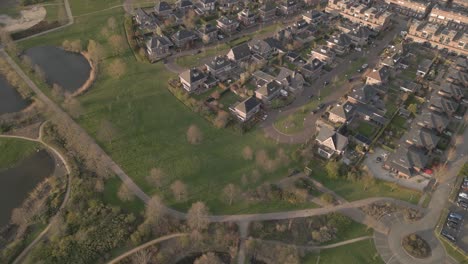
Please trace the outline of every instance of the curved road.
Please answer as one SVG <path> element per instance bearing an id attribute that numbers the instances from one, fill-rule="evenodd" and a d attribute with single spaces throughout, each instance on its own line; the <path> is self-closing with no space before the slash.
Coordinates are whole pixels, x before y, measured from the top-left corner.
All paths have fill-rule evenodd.
<path id="1" fill-rule="evenodd" d="M 39 135 L 37 139 L 28 138 L 28 137 L 9 135 L 0 135 L 0 138 L 9 138 L 20 139 L 28 141 L 40 143 L 53 152 L 55 157 L 59 158 L 61 162 L 64 166 L 67 172 L 67 185 L 65 195 L 63 200 L 56 215 L 52 217 L 50 223 L 16 258 L 13 262 L 13 264 L 17 264 L 21 262 L 24 258 L 30 251 L 48 232 L 52 225 L 52 219 L 58 215 L 61 212 L 68 202 L 70 196 L 71 188 L 71 170 L 69 165 L 63 155 L 57 150 L 52 146 L 42 140 L 42 136 L 43 128 L 47 121 L 42 123 L 39 130 Z"/>

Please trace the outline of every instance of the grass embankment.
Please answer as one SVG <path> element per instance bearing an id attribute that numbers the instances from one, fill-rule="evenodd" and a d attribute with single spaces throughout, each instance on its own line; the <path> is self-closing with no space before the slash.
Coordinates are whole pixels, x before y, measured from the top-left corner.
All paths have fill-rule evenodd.
<path id="1" fill-rule="evenodd" d="M 298 133 L 304 130 L 304 123 L 305 119 L 310 113 L 313 110 L 319 105 L 320 101 L 317 99 L 313 99 L 308 103 L 301 107 L 301 109 L 297 111 L 292 114 L 282 117 L 276 120 L 274 124 L 275 128 L 282 133 L 287 134 L 293 134 Z"/>
<path id="2" fill-rule="evenodd" d="M 264 137 L 261 130 L 241 135 L 227 129 L 216 129 L 197 114 L 192 112 L 176 99 L 166 88 L 168 79 L 175 76 L 166 70 L 162 63 L 151 64 L 136 62 L 129 48 L 120 58 L 125 61 L 127 68 L 125 75 L 118 80 L 106 74 L 106 68 L 113 58 L 107 58 L 100 65 L 101 70 L 92 89 L 78 98 L 86 113 L 76 120 L 92 135 L 96 137 L 101 121 L 106 120 L 112 123 L 116 131 L 116 138 L 112 142 L 100 140 L 100 144 L 124 170 L 146 192 L 150 194 L 158 193 L 172 206 L 186 210 L 192 202 L 199 200 L 205 201 L 214 213 L 233 211 L 248 211 L 253 207 L 263 207 L 258 210 L 270 210 L 271 203 L 254 204 L 240 203 L 231 207 L 220 201 L 224 186 L 231 182 L 241 187 L 241 179 L 243 175 L 250 177 L 254 169 L 258 169 L 255 160 L 245 160 L 242 155 L 243 147 L 250 146 L 254 152 L 263 148 L 273 160 L 278 145 Z M 106 38 L 99 33 L 106 24 L 109 17 L 114 16 L 121 27 L 118 32 L 123 36 L 123 10 L 114 9 L 76 18 L 75 24 L 63 30 L 32 39 L 21 43 L 24 48 L 40 45 L 59 45 L 66 39 L 81 39 L 85 46 L 88 39 L 95 39 L 108 48 Z M 251 181 L 241 189 L 251 189 L 265 181 L 273 182 L 287 174 L 288 166 L 282 166 L 271 173 L 259 169 L 261 176 L 257 181 Z M 145 177 L 153 167 L 161 168 L 167 175 L 164 185 L 159 192 L 147 183 Z M 188 187 L 188 200 L 184 202 L 176 202 L 170 192 L 169 184 L 176 180 L 182 180 Z M 201 144 L 192 145 L 187 142 L 186 135 L 187 130 L 191 124 L 198 126 L 204 136 Z M 83 1 L 73 0 L 71 3 L 74 14 L 84 13 L 91 1 Z M 101 5 L 110 1 L 96 2 L 92 1 L 92 5 Z M 282 146 L 289 154 L 292 146 Z M 50 93 L 50 89 L 40 86 L 46 93 Z"/>
<path id="3" fill-rule="evenodd" d="M 38 144 L 33 142 L 29 142 L 21 139 L 0 138 L 0 169 L 4 169 L 13 166 L 25 158 L 29 156 L 42 146 Z"/>
<path id="4" fill-rule="evenodd" d="M 359 242 L 331 249 L 324 250 L 319 253 L 313 253 L 308 255 L 303 259 L 302 264 L 334 264 L 338 263 L 357 264 L 377 264 L 384 263 L 376 251 L 375 246 L 372 240 L 365 240 Z"/>
<path id="5" fill-rule="evenodd" d="M 328 188 L 335 191 L 339 195 L 350 201 L 359 200 L 372 197 L 390 197 L 410 202 L 410 203 L 417 204 L 421 196 L 421 193 L 416 191 L 399 187 L 395 184 L 376 179 L 373 184 L 366 189 L 361 181 L 351 181 L 344 178 L 335 179 L 329 178 L 323 168 L 325 166 L 319 161 L 314 159 L 309 166 L 312 170 L 311 177 L 323 183 Z"/>

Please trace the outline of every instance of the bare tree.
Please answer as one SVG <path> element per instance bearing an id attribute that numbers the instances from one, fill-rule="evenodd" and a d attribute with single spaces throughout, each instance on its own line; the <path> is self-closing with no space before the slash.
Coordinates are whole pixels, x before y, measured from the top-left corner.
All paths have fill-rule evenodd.
<path id="1" fill-rule="evenodd" d="M 105 53 L 104 49 L 100 44 L 93 40 L 89 40 L 87 50 L 91 60 L 95 65 L 96 66 L 99 62 L 99 61 L 103 59 L 105 55 Z"/>
<path id="2" fill-rule="evenodd" d="M 80 53 L 82 50 L 82 45 L 81 40 L 74 40 L 70 42 L 70 50 L 74 52 Z"/>
<path id="3" fill-rule="evenodd" d="M 117 130 L 111 122 L 105 119 L 101 120 L 97 133 L 97 136 L 100 140 L 105 141 L 110 144 L 112 145 L 113 140 L 117 137 L 118 132 Z"/>
<path id="4" fill-rule="evenodd" d="M 231 183 L 232 184 L 228 184 L 223 190 L 223 195 L 230 206 L 233 202 L 240 194 L 240 191 L 238 187 Z"/>
<path id="5" fill-rule="evenodd" d="M 207 252 L 209 253 L 204 254 L 198 258 L 197 258 L 193 264 L 223 264 L 223 263 L 220 258 L 217 257 L 215 253 L 211 252 Z"/>
<path id="6" fill-rule="evenodd" d="M 122 59 L 118 58 L 119 59 L 114 59 L 108 66 L 107 70 L 110 77 L 120 79 L 126 72 L 127 68 L 125 63 Z"/>
<path id="7" fill-rule="evenodd" d="M 217 116 L 214 121 L 215 126 L 219 128 L 225 128 L 229 120 L 229 115 L 226 111 L 220 110 L 217 115 Z"/>
<path id="8" fill-rule="evenodd" d="M 67 98 L 64 103 L 64 107 L 73 118 L 79 118 L 85 111 L 81 104 L 76 98 L 70 97 L 71 98 Z"/>
<path id="9" fill-rule="evenodd" d="M 135 199 L 134 195 L 131 190 L 127 187 L 125 183 L 122 183 L 119 189 L 118 194 L 119 199 L 123 201 L 131 201 Z"/>
<path id="10" fill-rule="evenodd" d="M 187 133 L 187 139 L 190 144 L 197 144 L 201 143 L 202 139 L 203 138 L 202 133 L 199 128 L 195 125 L 192 125 L 188 128 Z"/>
<path id="11" fill-rule="evenodd" d="M 5 46 L 6 50 L 12 53 L 17 54 L 18 50 L 16 44 L 11 37 L 10 33 L 5 30 L 1 27 L 0 28 L 0 44 L 2 44 Z"/>
<path id="12" fill-rule="evenodd" d="M 54 83 L 52 87 L 52 96 L 57 100 L 61 101 L 65 99 L 65 92 L 63 88 L 59 85 L 55 83 Z"/>
<path id="13" fill-rule="evenodd" d="M 253 158 L 253 151 L 251 147 L 249 146 L 247 146 L 243 148 L 242 154 L 244 159 L 247 160 L 252 160 Z"/>
<path id="14" fill-rule="evenodd" d="M 171 184 L 170 188 L 174 196 L 177 201 L 182 201 L 186 199 L 187 197 L 187 188 L 185 184 L 181 181 L 179 180 L 177 180 Z"/>
<path id="15" fill-rule="evenodd" d="M 209 213 L 208 209 L 204 203 L 199 201 L 193 204 L 192 205 L 187 214 L 187 222 L 189 226 L 192 230 L 202 231 L 208 228 L 209 222 Z"/>
<path id="16" fill-rule="evenodd" d="M 148 202 L 146 206 L 145 216 L 147 221 L 150 223 L 154 224 L 158 224 L 164 216 L 164 206 L 159 196 L 155 195 L 148 201 Z"/>
<path id="17" fill-rule="evenodd" d="M 108 28 L 112 31 L 115 31 L 117 28 L 117 22 L 115 18 L 114 17 L 110 17 L 109 19 L 108 17 L 107 24 Z"/>
<path id="18" fill-rule="evenodd" d="M 447 175 L 447 167 L 444 165 L 440 165 L 438 166 L 433 168 L 433 174 L 436 181 L 436 183 L 441 182 L 443 182 Z"/>
<path id="19" fill-rule="evenodd" d="M 152 255 L 150 250 L 144 249 L 140 250 L 132 255 L 131 259 L 133 264 L 150 264 Z"/>
<path id="20" fill-rule="evenodd" d="M 100 193 L 102 193 L 103 192 L 105 188 L 104 181 L 102 178 L 97 178 L 95 185 L 95 190 Z"/>
<path id="21" fill-rule="evenodd" d="M 122 54 L 126 49 L 127 47 L 127 43 L 124 38 L 120 35 L 112 35 L 108 40 L 111 47 L 114 55 Z"/>
<path id="22" fill-rule="evenodd" d="M 160 188 L 162 187 L 165 176 L 166 176 L 164 172 L 161 168 L 153 168 L 150 170 L 150 174 L 146 177 L 146 181 L 152 186 L 159 189 Z"/>

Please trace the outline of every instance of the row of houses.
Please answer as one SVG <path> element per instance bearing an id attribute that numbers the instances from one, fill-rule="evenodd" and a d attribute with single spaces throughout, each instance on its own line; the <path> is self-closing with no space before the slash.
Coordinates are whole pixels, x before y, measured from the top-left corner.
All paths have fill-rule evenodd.
<path id="1" fill-rule="evenodd" d="M 390 155 L 384 164 L 384 168 L 388 169 L 401 177 L 409 178 L 424 171 L 427 167 L 430 161 L 431 154 L 436 148 L 441 138 L 440 136 L 446 129 L 449 124 L 451 118 L 455 115 L 460 101 L 468 91 L 465 86 L 461 86 L 457 80 L 450 77 L 454 70 L 458 72 L 465 78 L 468 77 L 467 72 L 468 67 L 466 58 L 458 58 L 454 63 L 451 69 L 448 71 L 446 80 L 440 85 L 433 87 L 433 92 L 427 106 L 414 120 L 407 134 L 402 138 L 399 146 L 395 153 Z"/>
<path id="2" fill-rule="evenodd" d="M 421 0 L 385 0 L 391 10 L 407 16 L 419 19 L 423 19 L 427 17 L 430 22 L 446 25 L 451 25 L 455 28 L 462 29 L 468 27 L 468 2 L 463 0 L 453 1 L 450 5 Z"/>
<path id="3" fill-rule="evenodd" d="M 420 43 L 428 43 L 433 47 L 439 49 L 445 49 L 456 54 L 461 55 L 468 56 L 468 36 L 465 31 L 461 30 L 454 30 L 442 25 L 430 22 L 424 21 L 412 20 L 406 38 L 415 42 Z"/>
<path id="4" fill-rule="evenodd" d="M 366 26 L 378 32 L 388 27 L 390 23 L 391 13 L 385 10 L 381 10 L 377 8 L 366 5 L 357 0 L 330 0 L 325 10 L 330 13 L 338 14 L 354 23 Z"/>

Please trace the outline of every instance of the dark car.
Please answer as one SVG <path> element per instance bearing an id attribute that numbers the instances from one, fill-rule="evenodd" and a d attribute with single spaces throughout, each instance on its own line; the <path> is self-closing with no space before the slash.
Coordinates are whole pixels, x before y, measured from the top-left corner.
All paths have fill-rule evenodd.
<path id="1" fill-rule="evenodd" d="M 324 86 L 328 85 L 329 83 L 329 81 L 324 81 Z"/>
<path id="2" fill-rule="evenodd" d="M 291 173 L 287 176 L 290 177 L 291 177 L 301 172 L 299 171 L 301 170 L 295 169 L 291 171 Z"/>
<path id="3" fill-rule="evenodd" d="M 468 210 L 468 201 L 464 200 L 460 200 L 460 198 L 457 202 L 457 205 L 465 210 Z"/>
<path id="4" fill-rule="evenodd" d="M 447 226 L 452 229 L 457 229 L 458 227 L 458 223 L 453 221 L 447 221 Z"/>
<path id="5" fill-rule="evenodd" d="M 454 242 L 456 241 L 456 238 L 448 233 L 447 231 L 443 230 L 442 229 L 441 235 L 448 239 L 449 241 Z"/>
<path id="6" fill-rule="evenodd" d="M 326 106 L 324 105 L 326 104 L 322 103 L 318 105 L 317 109 L 322 109 Z"/>

